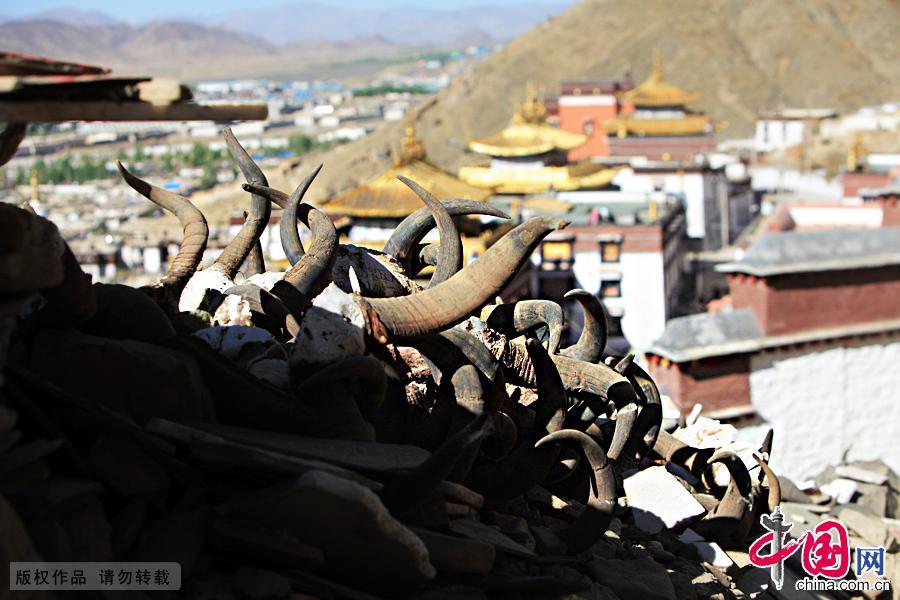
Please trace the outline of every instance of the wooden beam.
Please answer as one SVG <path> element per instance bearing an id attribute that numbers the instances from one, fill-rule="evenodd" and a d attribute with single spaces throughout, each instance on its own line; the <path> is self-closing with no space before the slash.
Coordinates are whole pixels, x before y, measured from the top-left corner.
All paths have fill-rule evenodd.
<path id="1" fill-rule="evenodd" d="M 231 120 L 263 120 L 267 118 L 269 108 L 264 104 L 199 104 L 188 102 L 175 103 L 164 106 L 155 106 L 146 102 L 116 102 L 106 101 L 60 102 L 0 101 L 0 122 L 51 122 L 74 121 L 175 121 L 208 120 L 220 121 Z"/>

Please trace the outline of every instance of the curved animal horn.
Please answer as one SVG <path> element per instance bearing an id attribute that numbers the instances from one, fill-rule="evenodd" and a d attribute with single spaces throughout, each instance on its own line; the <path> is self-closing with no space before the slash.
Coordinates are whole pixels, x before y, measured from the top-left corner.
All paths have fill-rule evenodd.
<path id="1" fill-rule="evenodd" d="M 550 356 L 568 393 L 588 396 L 586 399 L 594 412 L 599 414 L 607 412 L 605 403 L 601 406 L 593 397 L 613 402 L 618 408 L 636 400 L 636 393 L 629 380 L 601 362 L 596 364 L 556 354 Z M 534 366 L 521 340 L 514 340 L 505 344 L 501 344 L 482 336 L 491 352 L 498 357 L 511 383 L 533 388 L 536 386 Z"/>
<path id="2" fill-rule="evenodd" d="M 443 204 L 432 194 L 413 181 L 402 175 L 397 178 L 415 192 L 432 213 L 438 229 L 440 240 L 440 246 L 438 261 L 428 287 L 430 288 L 448 279 L 462 268 L 462 242 L 455 224 Z"/>
<path id="3" fill-rule="evenodd" d="M 769 493 L 768 494 L 768 507 L 770 513 L 774 511 L 776 506 L 781 503 L 781 489 L 780 482 L 777 476 L 765 460 L 755 454 L 753 456 L 760 467 L 761 473 L 768 482 Z"/>
<path id="4" fill-rule="evenodd" d="M 529 332 L 542 325 L 546 325 L 549 331 L 549 337 L 547 350 L 551 355 L 557 352 L 564 324 L 563 310 L 559 304 L 549 300 L 524 300 L 511 304 L 502 304 L 485 307 L 481 314 L 481 319 L 486 321 L 489 327 L 512 338 Z"/>
<path id="5" fill-rule="evenodd" d="M 539 431 L 544 430 L 551 433 L 561 430 L 564 426 L 567 397 L 563 383 L 556 368 L 547 352 L 537 339 L 528 339 L 526 343 L 526 348 L 534 366 L 537 383 L 538 400 L 536 404 L 535 429 Z"/>
<path id="6" fill-rule="evenodd" d="M 297 214 L 300 203 L 314 180 L 324 165 L 320 163 L 301 183 L 283 207 L 284 211 L 280 225 L 280 235 L 283 248 L 290 264 L 294 266 L 305 253 L 299 234 L 297 226 Z M 293 195 L 297 195 L 296 200 Z"/>
<path id="7" fill-rule="evenodd" d="M 230 279 L 234 277 L 255 242 L 259 239 L 269 222 L 271 206 L 267 198 L 252 193 L 249 214 L 241 229 L 232 241 L 225 248 L 210 268 L 217 270 Z M 256 184 L 267 185 L 267 181 L 261 170 L 234 136 L 230 128 L 225 128 L 224 133 L 225 139 L 233 158 L 247 181 Z"/>
<path id="8" fill-rule="evenodd" d="M 171 289 L 176 302 L 187 282 L 197 269 L 207 244 L 209 231 L 207 223 L 201 211 L 194 206 L 187 198 L 152 185 L 130 173 L 120 162 L 116 160 L 116 165 L 122 177 L 133 189 L 153 203 L 176 216 L 183 228 L 183 239 L 177 255 L 171 262 L 165 274 L 157 285 Z"/>
<path id="9" fill-rule="evenodd" d="M 268 186 L 245 182 L 241 186 L 244 191 L 264 197 L 271 202 L 283 209 L 286 208 L 289 199 L 289 195 L 282 191 Z"/>
<path id="10" fill-rule="evenodd" d="M 423 238 L 435 225 L 434 217 L 428 207 L 424 207 L 417 210 L 404 219 L 394 231 L 382 251 L 396 260 L 402 265 L 406 266 Z M 478 214 L 492 216 L 504 219 L 509 219 L 508 215 L 496 208 L 484 202 L 458 199 L 448 199 L 441 202 L 452 217 Z"/>
<path id="11" fill-rule="evenodd" d="M 636 404 L 632 403 L 617 412 L 615 422 L 615 426 L 613 436 L 607 454 L 608 461 L 616 462 L 619 460 L 630 439 L 638 414 Z"/>
<path id="12" fill-rule="evenodd" d="M 570 553 L 579 553 L 590 547 L 607 529 L 612 519 L 617 499 L 617 482 L 614 469 L 601 447 L 589 435 L 577 430 L 565 429 L 547 435 L 536 443 L 536 448 L 550 443 L 565 442 L 573 442 L 581 448 L 589 463 L 593 476 L 593 486 L 586 511 L 565 529 L 559 532 L 560 536 L 566 543 Z"/>
<path id="13" fill-rule="evenodd" d="M 593 363 L 599 362 L 605 349 L 608 338 L 608 325 L 606 312 L 604 304 L 597 296 L 582 289 L 575 289 L 565 293 L 564 298 L 573 298 L 580 303 L 583 309 L 583 328 L 578 340 L 575 344 L 562 350 L 561 355 Z"/>
<path id="14" fill-rule="evenodd" d="M 251 247 L 247 255 L 241 268 L 241 272 L 248 277 L 266 272 L 264 256 L 260 240 L 258 238 Z M 245 210 L 243 214 L 245 221 L 248 213 Z"/>
<path id="15" fill-rule="evenodd" d="M 366 329 L 370 336 L 385 344 L 390 339 L 403 339 L 445 329 L 458 323 L 477 310 L 507 285 L 545 236 L 551 232 L 565 227 L 568 223 L 562 220 L 548 217 L 535 217 L 512 230 L 491 247 L 476 261 L 440 285 L 409 296 L 377 299 L 359 298 L 366 321 Z"/>
<path id="16" fill-rule="evenodd" d="M 306 204 L 298 208 L 304 189 L 305 180 L 295 190 L 290 197 L 285 215 L 297 215 L 287 220 L 295 230 L 297 217 L 311 229 L 313 238 L 309 249 L 285 275 L 283 280 L 276 283 L 271 292 L 284 302 L 298 322 L 311 302 L 328 284 L 338 245 L 338 236 L 333 223 L 325 214 Z"/>
<path id="17" fill-rule="evenodd" d="M 714 455 L 715 450 L 710 448 L 700 449 L 689 446 L 666 431 L 661 429 L 654 445 L 653 450 L 668 462 L 677 464 L 687 469 L 697 477 L 706 469 L 709 459 Z"/>
<path id="18" fill-rule="evenodd" d="M 439 244 L 432 243 L 422 246 L 419 252 L 419 262 L 424 265 L 432 266 L 436 266 L 439 258 L 440 249 Z"/>

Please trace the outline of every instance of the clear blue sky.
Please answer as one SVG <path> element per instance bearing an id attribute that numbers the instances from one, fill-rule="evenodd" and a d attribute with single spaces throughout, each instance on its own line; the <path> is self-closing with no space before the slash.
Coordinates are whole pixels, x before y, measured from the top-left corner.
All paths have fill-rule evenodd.
<path id="1" fill-rule="evenodd" d="M 108 0 L 0 0 L 0 17 L 11 18 L 20 18 L 62 6 L 75 7 L 82 10 L 96 10 L 126 22 L 138 22 L 160 18 L 206 18 L 235 10 L 246 10 L 254 7 L 293 4 L 293 0 L 252 1 L 242 0 L 138 0 L 134 1 Z M 441 8 L 452 8 L 484 4 L 495 5 L 501 4 L 514 5 L 524 2 L 562 4 L 565 0 L 434 0 L 427 1 L 405 0 L 295 0 L 299 2 L 315 2 L 320 4 L 370 8 L 410 6 Z"/>

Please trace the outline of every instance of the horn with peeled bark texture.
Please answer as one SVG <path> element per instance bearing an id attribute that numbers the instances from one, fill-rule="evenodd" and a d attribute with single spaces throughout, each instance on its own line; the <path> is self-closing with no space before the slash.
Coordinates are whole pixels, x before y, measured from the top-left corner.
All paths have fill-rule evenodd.
<path id="1" fill-rule="evenodd" d="M 165 274 L 155 286 L 170 290 L 176 306 L 179 297 L 187 282 L 196 271 L 200 263 L 207 244 L 209 231 L 207 223 L 201 211 L 194 206 L 187 198 L 152 185 L 130 173 L 120 162 L 116 160 L 116 165 L 122 177 L 133 189 L 153 203 L 176 216 L 183 228 L 183 239 L 177 255 L 171 262 Z"/>
<path id="2" fill-rule="evenodd" d="M 409 267 L 409 262 L 414 259 L 417 252 L 418 245 L 425 236 L 435 225 L 434 217 L 426 206 L 417 210 L 404 219 L 395 229 L 382 251 L 396 260 L 402 265 Z M 509 219 L 508 215 L 496 208 L 484 202 L 458 199 L 450 199 L 440 201 L 452 217 L 478 214 L 492 216 L 504 219 Z"/>
<path id="3" fill-rule="evenodd" d="M 575 289 L 566 293 L 563 298 L 573 298 L 581 304 L 583 309 L 583 328 L 578 340 L 575 344 L 560 351 L 561 355 L 593 363 L 599 362 L 605 349 L 608 338 L 608 325 L 605 307 L 602 301 L 597 296 L 582 289 Z"/>
<path id="4" fill-rule="evenodd" d="M 293 195 L 281 206 L 284 210 L 280 225 L 280 235 L 283 248 L 290 264 L 294 266 L 305 253 L 298 231 L 297 224 L 298 209 L 307 191 L 324 165 L 320 163 L 301 183 L 295 192 L 299 196 L 294 202 Z"/>
<path id="5" fill-rule="evenodd" d="M 542 325 L 546 326 L 549 330 L 548 351 L 551 355 L 557 352 L 564 323 L 563 311 L 561 305 L 549 300 L 523 300 L 510 304 L 501 304 L 489 306 L 482 310 L 481 317 L 491 328 L 511 338 L 527 333 Z"/>
<path id="6" fill-rule="evenodd" d="M 505 287 L 546 235 L 567 225 L 566 221 L 548 217 L 535 217 L 512 230 L 487 250 L 479 259 L 441 284 L 410 296 L 373 299 L 359 298 L 369 335 L 383 344 L 389 340 L 406 339 L 451 327 L 475 312 Z"/>
<path id="7" fill-rule="evenodd" d="M 286 215 L 293 214 L 308 226 L 312 233 L 312 241 L 308 250 L 286 274 L 283 279 L 273 286 L 272 293 L 281 299 L 290 310 L 294 318 L 298 323 L 306 309 L 312 301 L 329 283 L 338 245 L 338 236 L 333 223 L 325 214 L 305 203 L 295 210 L 305 189 L 303 181 L 295 190 L 290 197 L 285 211 Z M 296 230 L 296 218 L 286 219 Z"/>
<path id="8" fill-rule="evenodd" d="M 601 538 L 611 522 L 617 499 L 617 478 L 612 464 L 608 460 L 602 448 L 588 435 L 577 430 L 565 429 L 547 435 L 536 443 L 536 448 L 550 443 L 573 442 L 579 445 L 588 461 L 593 477 L 593 486 L 585 511 L 566 528 L 558 532 L 559 536 L 567 545 L 570 554 L 580 553 L 588 548 Z"/>
<path id="9" fill-rule="evenodd" d="M 440 246 L 437 264 L 428 286 L 430 288 L 445 281 L 462 268 L 462 242 L 455 224 L 450 214 L 439 200 L 432 194 L 413 181 L 403 176 L 397 178 L 415 192 L 431 212 L 437 225 L 440 239 Z"/>
<path id="10" fill-rule="evenodd" d="M 252 194 L 249 214 L 241 229 L 235 237 L 226 247 L 215 261 L 209 268 L 220 272 L 228 278 L 233 279 L 255 242 L 259 239 L 269 222 L 271 207 L 269 200 L 263 196 Z M 225 128 L 224 133 L 226 143 L 236 163 L 247 181 L 259 185 L 267 185 L 267 180 L 259 167 L 235 138 L 230 128 Z"/>
<path id="11" fill-rule="evenodd" d="M 603 363 L 590 363 L 557 354 L 550 356 L 559 373 L 567 392 L 580 395 L 588 395 L 587 399 L 595 413 L 606 413 L 606 407 L 599 405 L 590 398 L 594 397 L 614 402 L 616 406 L 624 406 L 636 400 L 636 393 L 629 380 Z M 533 364 L 525 349 L 525 345 L 519 339 L 503 343 L 503 337 L 488 328 L 479 333 L 493 355 L 498 357 L 510 382 L 514 384 L 532 388 L 536 387 L 536 381 Z"/>

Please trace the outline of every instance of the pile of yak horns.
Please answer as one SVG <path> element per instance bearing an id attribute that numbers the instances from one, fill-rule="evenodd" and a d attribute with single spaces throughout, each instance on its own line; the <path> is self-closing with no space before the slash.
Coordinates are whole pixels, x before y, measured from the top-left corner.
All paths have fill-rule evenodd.
<path id="1" fill-rule="evenodd" d="M 205 217 L 188 199 L 145 182 L 118 164 L 122 176 L 133 189 L 181 221 L 184 241 L 164 276 L 156 284 L 138 289 L 117 285 L 90 284 L 67 247 L 61 254 L 62 283 L 43 293 L 43 304 L 25 319 L 31 326 L 62 325 L 117 339 L 133 339 L 178 349 L 198 357 L 215 405 L 211 422 L 315 437 L 418 445 L 431 455 L 419 466 L 387 481 L 377 494 L 393 516 L 411 525 L 431 524 L 434 516 L 425 509 L 436 488 L 447 481 L 461 484 L 483 496 L 485 508 L 502 507 L 539 486 L 585 505 L 581 514 L 556 532 L 570 555 L 584 552 L 602 537 L 615 515 L 625 512 L 622 477 L 653 462 L 670 464 L 682 484 L 702 502 L 707 514 L 691 526 L 708 539 L 730 547 L 742 545 L 761 514 L 779 502 L 778 480 L 767 466 L 768 448 L 761 448 L 757 478 L 734 453 L 688 447 L 663 430 L 660 395 L 651 377 L 631 357 L 604 356 L 608 327 L 603 305 L 594 295 L 579 289 L 566 294 L 583 307 L 584 328 L 575 344 L 559 349 L 564 323 L 561 305 L 544 299 L 499 304 L 494 300 L 548 234 L 568 224 L 551 217 L 534 217 L 513 228 L 464 269 L 462 245 L 453 217 L 478 214 L 508 217 L 486 203 L 457 199 L 440 200 L 412 181 L 401 178 L 425 203 L 398 226 L 381 252 L 341 244 L 330 217 L 302 200 L 321 166 L 288 194 L 270 187 L 263 173 L 228 129 L 226 142 L 246 181 L 251 205 L 241 230 L 209 267 L 198 270 L 209 236 Z M 266 272 L 258 239 L 270 220 L 271 203 L 281 206 L 280 235 L 291 268 L 285 273 Z M 435 268 L 426 289 L 413 280 L 428 264 Z M 301 243 L 298 221 L 312 232 L 306 247 Z M 440 243 L 421 243 L 436 225 Z"/>

